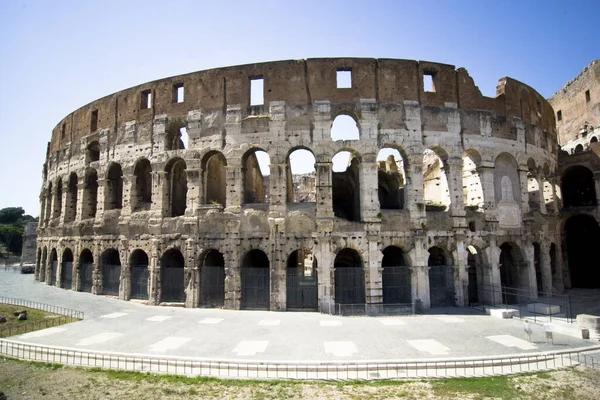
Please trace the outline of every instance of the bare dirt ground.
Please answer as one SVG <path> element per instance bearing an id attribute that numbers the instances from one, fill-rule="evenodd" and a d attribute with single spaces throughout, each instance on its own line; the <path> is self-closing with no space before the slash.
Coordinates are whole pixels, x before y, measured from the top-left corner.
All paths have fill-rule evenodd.
<path id="1" fill-rule="evenodd" d="M 56 365 L 29 363 L 0 357 L 0 392 L 4 392 L 8 400 L 27 399 L 76 399 L 80 400 L 97 399 L 366 399 L 572 399 L 597 399 L 600 394 L 600 371 L 582 368 L 518 376 L 466 379 L 409 381 L 337 382 L 252 381 L 236 380 L 223 380 L 150 375 L 113 371 L 105 371 L 66 367 Z"/>

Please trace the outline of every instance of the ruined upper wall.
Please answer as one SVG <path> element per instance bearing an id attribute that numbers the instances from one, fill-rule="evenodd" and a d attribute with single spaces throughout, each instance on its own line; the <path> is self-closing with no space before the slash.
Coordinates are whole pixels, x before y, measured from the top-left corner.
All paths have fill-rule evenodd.
<path id="1" fill-rule="evenodd" d="M 392 59 L 338 58 L 293 60 L 261 63 L 206 70 L 150 82 L 118 92 L 92 102 L 75 111 L 61 121 L 53 130 L 50 151 L 54 152 L 68 143 L 93 135 L 104 129 L 116 132 L 122 130 L 126 122 L 135 120 L 138 124 L 152 121 L 155 115 L 165 114 L 172 118 L 186 119 L 189 111 L 200 110 L 204 113 L 219 110 L 224 114 L 228 106 L 240 106 L 244 116 L 250 115 L 250 79 L 264 78 L 264 114 L 272 101 L 283 101 L 288 107 L 297 105 L 310 106 L 314 101 L 327 100 L 331 102 L 332 111 L 352 111 L 358 107 L 359 99 L 375 99 L 381 107 L 390 104 L 401 104 L 406 101 L 416 101 L 422 106 L 444 107 L 449 104 L 454 105 L 463 110 L 486 110 L 499 117 L 521 117 L 524 122 L 538 125 L 542 130 L 555 134 L 555 127 L 552 109 L 545 99 L 530 87 L 509 78 L 503 78 L 500 82 L 496 99 L 483 96 L 464 67 L 457 69 L 451 65 L 430 62 Z M 336 88 L 336 73 L 339 69 L 351 71 L 352 83 L 350 88 Z M 424 78 L 427 74 L 433 78 L 434 91 L 424 89 Z M 176 102 L 176 89 L 179 85 L 184 87 L 184 102 Z M 151 107 L 145 108 L 142 104 L 147 93 L 151 94 Z"/>
<path id="2" fill-rule="evenodd" d="M 559 143 L 562 145 L 579 138 L 583 138 L 586 121 L 590 127 L 600 127 L 600 59 L 591 62 L 577 77 L 569 82 L 559 91 L 550 97 L 549 101 L 556 113 L 556 124 L 559 136 Z"/>

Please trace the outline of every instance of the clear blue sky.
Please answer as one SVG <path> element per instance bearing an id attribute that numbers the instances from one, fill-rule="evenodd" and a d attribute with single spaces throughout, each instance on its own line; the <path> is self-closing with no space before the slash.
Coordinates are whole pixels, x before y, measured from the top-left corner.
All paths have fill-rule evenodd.
<path id="1" fill-rule="evenodd" d="M 183 73 L 223 66 L 275 60 L 341 56 L 416 59 L 447 63 L 467 69 L 484 95 L 493 96 L 498 78 L 509 76 L 529 84 L 547 98 L 576 76 L 592 59 L 600 58 L 600 34 L 598 28 L 600 1 L 562 1 L 542 0 L 498 1 L 483 0 L 393 1 L 311 0 L 293 1 L 189 1 L 113 0 L 81 1 L 41 0 L 0 0 L 0 207 L 23 206 L 27 213 L 37 216 L 39 212 L 38 198 L 46 146 L 53 128 L 67 114 L 92 100 L 140 83 Z"/>

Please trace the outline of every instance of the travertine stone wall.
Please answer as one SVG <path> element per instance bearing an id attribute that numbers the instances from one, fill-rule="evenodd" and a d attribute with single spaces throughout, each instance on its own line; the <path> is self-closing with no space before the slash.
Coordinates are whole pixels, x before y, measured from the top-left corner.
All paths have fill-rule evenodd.
<path id="1" fill-rule="evenodd" d="M 286 261 L 298 249 L 312 254 L 317 261 L 318 299 L 321 304 L 336 303 L 334 259 L 341 250 L 351 248 L 359 254 L 364 272 L 364 296 L 368 304 L 385 303 L 382 252 L 388 246 L 399 247 L 410 270 L 411 301 L 419 300 L 429 308 L 432 268 L 429 250 L 438 246 L 445 256 L 444 263 L 451 270 L 452 306 L 469 304 L 469 254 L 474 257 L 479 287 L 501 286 L 500 245 L 510 244 L 522 279 L 519 285 L 537 295 L 534 264 L 542 262 L 544 286 L 561 292 L 563 283 L 548 275 L 548 256 L 533 260 L 533 243 L 543 243 L 544 250 L 560 241 L 555 207 L 533 210 L 529 206 L 527 176 L 533 165 L 542 183 L 551 179 L 556 168 L 557 142 L 553 108 L 534 89 L 507 77 L 499 81 L 496 98 L 483 97 L 465 69 L 443 64 L 405 60 L 348 58 L 291 60 L 216 69 L 163 79 L 127 89 L 88 104 L 63 119 L 53 131 L 44 170 L 39 229 L 37 270 L 41 280 L 60 284 L 60 261 L 66 249 L 72 250 L 75 279 L 80 279 L 79 257 L 86 248 L 94 255 L 93 293 L 100 293 L 105 282 L 100 261 L 104 250 L 116 249 L 120 256 L 119 298 L 129 299 L 132 291 L 130 256 L 138 248 L 148 254 L 148 301 L 155 305 L 166 297 L 162 256 L 170 249 L 177 249 L 185 259 L 182 275 L 172 279 L 183 287 L 185 306 L 197 307 L 205 289 L 201 279 L 204 257 L 210 249 L 220 251 L 224 260 L 224 307 L 237 309 L 244 306 L 242 261 L 250 250 L 262 250 L 269 260 L 269 310 L 287 309 Z M 351 151 L 357 175 L 357 218 L 351 220 L 335 216 L 333 199 L 337 190 L 331 160 L 338 151 Z M 400 151 L 404 170 L 401 209 L 380 208 L 377 152 L 386 146 Z M 289 154 L 299 147 L 311 151 L 315 158 L 314 197 L 300 203 L 290 201 Z M 332 123 L 338 115 L 349 115 L 358 123 L 359 140 L 331 140 Z M 264 78 L 263 105 L 250 105 L 250 80 Z M 270 160 L 270 176 L 261 176 L 254 150 L 266 151 Z M 351 70 L 351 88 L 336 88 L 337 70 Z M 445 210 L 429 207 L 424 195 L 444 198 Z M 423 162 L 427 149 L 439 156 L 434 172 Z M 51 282 L 50 265 L 53 248 L 59 265 L 57 277 Z M 423 75 L 431 75 L 436 91 L 424 91 Z M 447 184 L 440 190 L 430 189 L 431 181 L 443 178 Z M 187 148 L 179 144 L 182 127 L 188 136 Z M 184 101 L 178 102 L 176 88 L 184 86 Z M 115 191 L 121 190 L 122 204 L 114 206 Z M 151 202 L 140 204 L 141 193 L 151 194 Z M 145 162 L 151 167 L 142 177 Z"/>

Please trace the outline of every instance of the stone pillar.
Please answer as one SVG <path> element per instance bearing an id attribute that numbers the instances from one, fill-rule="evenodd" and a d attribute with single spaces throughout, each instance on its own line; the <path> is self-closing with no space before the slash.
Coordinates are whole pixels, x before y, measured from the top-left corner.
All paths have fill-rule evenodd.
<path id="1" fill-rule="evenodd" d="M 485 278 L 489 279 L 486 283 L 488 284 L 488 293 L 483 300 L 489 305 L 498 305 L 503 303 L 501 292 L 502 285 L 500 268 L 499 262 L 501 250 L 497 245 L 496 238 L 491 236 L 490 241 L 490 245 L 485 249 L 486 257 L 489 262 L 489 268 L 487 268 L 487 272 L 489 275 Z"/>
<path id="2" fill-rule="evenodd" d="M 185 304 L 185 308 L 197 308 L 199 301 L 199 266 L 196 260 L 195 244 L 193 238 L 188 238 L 185 243 L 184 256 L 185 263 L 184 268 L 184 281 L 186 297 Z"/>
<path id="3" fill-rule="evenodd" d="M 285 218 L 269 218 L 270 233 L 271 241 L 270 268 L 270 305 L 269 309 L 272 311 L 284 311 L 286 308 L 286 262 L 287 258 L 282 252 L 281 244 L 279 238 L 285 235 Z"/>
<path id="4" fill-rule="evenodd" d="M 85 174 L 82 176 L 78 176 L 77 193 L 77 204 L 75 205 L 76 209 L 75 216 L 75 221 L 79 223 L 83 220 L 83 215 L 85 188 Z"/>
<path id="5" fill-rule="evenodd" d="M 367 162 L 364 160 L 359 165 L 359 176 L 360 198 L 360 207 L 361 221 L 370 222 L 379 222 L 379 218 L 376 216 L 380 213 L 380 208 L 378 196 L 378 169 L 377 164 L 374 159 Z"/>
<path id="6" fill-rule="evenodd" d="M 538 192 L 539 210 L 541 214 L 545 214 L 547 213 L 544 196 L 544 180 L 538 170 L 535 175 L 535 179 L 537 180 L 538 184 Z"/>
<path id="7" fill-rule="evenodd" d="M 564 293 L 566 285 L 564 279 L 564 269 L 563 256 L 560 241 L 555 244 L 555 252 L 556 270 L 554 271 L 552 279 L 554 290 L 556 293 L 560 294 Z"/>
<path id="8" fill-rule="evenodd" d="M 102 290 L 103 279 L 102 266 L 102 248 L 100 242 L 96 242 L 91 250 L 93 252 L 94 264 L 93 272 L 92 277 L 92 294 L 97 295 L 101 294 Z"/>
<path id="9" fill-rule="evenodd" d="M 60 221 L 59 223 L 62 225 L 66 222 L 66 213 L 68 194 L 69 196 L 68 187 L 68 179 L 66 179 L 62 181 L 62 200 L 61 204 Z M 58 272 L 57 275 L 58 277 Z"/>
<path id="10" fill-rule="evenodd" d="M 72 290 L 76 292 L 81 291 L 81 273 L 80 262 L 81 246 L 78 243 L 73 250 L 73 273 Z"/>
<path id="11" fill-rule="evenodd" d="M 428 275 L 430 267 L 425 265 L 415 265 L 410 267 L 411 273 L 411 285 L 413 302 L 420 299 L 423 309 L 430 309 L 429 277 Z"/>
<path id="12" fill-rule="evenodd" d="M 407 209 L 409 210 L 411 219 L 415 228 L 420 228 L 421 224 L 421 219 L 425 218 L 424 190 L 423 175 L 423 152 L 412 153 L 407 156 L 408 160 L 408 169 L 405 164 L 406 173 L 405 198 L 405 204 Z"/>
<path id="13" fill-rule="evenodd" d="M 231 242 L 231 246 L 227 246 L 226 251 L 223 253 L 225 266 L 225 298 L 224 302 L 225 308 L 236 310 L 240 309 L 241 299 L 241 275 L 240 268 L 241 262 L 240 257 L 239 238 L 234 238 Z M 230 226 L 230 228 L 237 229 L 239 232 L 239 220 Z"/>
<path id="14" fill-rule="evenodd" d="M 552 200 L 553 198 L 552 204 L 552 208 L 553 214 L 557 215 L 560 209 L 557 191 L 556 190 L 556 181 L 557 181 L 556 177 L 552 176 L 549 178 L 549 182 L 551 186 L 552 194 Z"/>
<path id="15" fill-rule="evenodd" d="M 361 118 L 359 122 L 360 140 L 377 140 L 378 136 L 378 105 L 376 99 L 360 99 Z"/>
<path id="16" fill-rule="evenodd" d="M 477 170 L 480 178 L 484 200 L 485 219 L 491 221 L 497 221 L 498 219 L 496 204 L 494 184 L 494 162 L 482 162 L 480 167 Z"/>
<path id="17" fill-rule="evenodd" d="M 185 172 L 187 181 L 186 207 L 185 216 L 197 216 L 200 204 L 201 174 L 201 170 L 199 166 L 195 166 L 193 165 L 194 161 L 197 164 L 197 160 L 188 161 L 188 166 Z"/>
<path id="18" fill-rule="evenodd" d="M 160 301 L 160 264 L 159 245 L 158 241 L 154 239 L 152 242 L 151 254 L 149 254 L 149 267 L 148 304 L 151 305 L 158 305 Z"/>
<path id="19" fill-rule="evenodd" d="M 366 264 L 365 273 L 366 303 L 369 304 L 380 304 L 383 302 L 382 279 L 382 275 L 383 269 L 381 265 L 383 255 L 378 247 L 379 229 L 374 229 L 374 231 L 368 232 L 368 254 L 366 258 L 367 266 Z M 374 228 L 379 228 L 379 223 L 378 225 Z M 368 224 L 372 226 L 376 224 Z"/>
<path id="20" fill-rule="evenodd" d="M 126 167 L 122 169 L 123 174 L 122 177 L 123 184 L 122 201 L 121 217 L 129 217 L 132 213 L 136 202 L 133 198 L 135 195 L 135 177 L 133 173 L 133 166 L 129 167 Z"/>
<path id="21" fill-rule="evenodd" d="M 169 210 L 169 206 L 168 185 L 167 172 L 163 170 L 157 171 L 152 171 L 152 180 L 153 184 L 151 209 L 155 214 L 159 216 L 164 217 L 171 216 L 168 214 Z"/>
<path id="22" fill-rule="evenodd" d="M 526 261 L 522 263 L 518 266 L 519 274 L 519 287 L 525 289 L 528 283 L 529 294 L 532 299 L 537 299 L 538 295 L 537 288 L 537 281 L 535 269 L 534 247 L 532 243 L 523 241 L 522 246 L 523 251 L 526 257 Z M 522 271 L 525 267 L 526 271 Z M 527 277 L 527 282 L 524 281 Z"/>
<path id="23" fill-rule="evenodd" d="M 95 220 L 96 223 L 100 223 L 103 221 L 103 217 L 105 208 L 105 200 L 106 180 L 104 176 L 104 170 L 101 174 L 98 170 L 98 177 L 97 184 L 98 182 L 97 195 L 97 206 Z"/>
<path id="24" fill-rule="evenodd" d="M 121 243 L 120 255 L 121 267 L 120 275 L 119 296 L 119 300 L 129 300 L 131 293 L 131 266 L 129 262 L 128 240 L 122 240 Z"/>
<path id="25" fill-rule="evenodd" d="M 454 261 L 454 281 L 456 302 L 459 307 L 463 307 L 468 305 L 467 296 L 467 292 L 465 292 L 465 288 L 468 284 L 468 255 L 464 236 L 459 234 L 455 234 L 456 248 L 453 255 Z"/>
<path id="26" fill-rule="evenodd" d="M 327 303 L 333 305 L 335 302 L 334 269 L 333 267 L 335 255 L 331 252 L 329 239 L 321 238 L 315 252 L 318 262 L 317 272 L 318 274 L 318 298 L 320 306 L 327 307 Z M 321 312 L 328 312 L 328 309 L 321 309 Z"/>
<path id="27" fill-rule="evenodd" d="M 600 205 L 600 171 L 596 171 L 595 173 L 594 171 L 595 192 L 596 198 L 596 204 L 599 205 Z"/>
<path id="28" fill-rule="evenodd" d="M 313 101 L 313 123 L 314 127 L 313 132 L 313 141 L 317 142 L 331 139 L 331 129 L 332 125 L 331 116 L 331 108 L 330 103 L 327 99 L 322 101 Z"/>
<path id="29" fill-rule="evenodd" d="M 316 173 L 316 218 L 333 218 L 332 191 L 332 165 L 331 161 L 318 161 L 315 163 Z"/>
<path id="30" fill-rule="evenodd" d="M 270 196 L 270 202 L 269 207 L 270 215 L 274 213 L 282 216 L 285 215 L 286 210 L 287 196 L 287 164 L 278 162 L 270 164 L 270 186 L 269 190 Z"/>
<path id="31" fill-rule="evenodd" d="M 282 140 L 286 140 L 285 133 L 286 126 L 285 105 L 285 101 L 271 101 L 269 104 L 269 131 L 270 135 L 269 137 L 279 141 Z"/>
<path id="32" fill-rule="evenodd" d="M 542 289 L 545 294 L 552 293 L 552 276 L 550 256 L 550 243 L 544 240 L 540 245 L 540 264 L 542 279 Z"/>
<path id="33" fill-rule="evenodd" d="M 519 165 L 518 169 L 521 194 L 521 210 L 522 214 L 526 214 L 530 211 L 529 202 L 529 198 L 527 186 L 528 178 L 527 179 L 528 167 L 525 165 Z"/>
<path id="34" fill-rule="evenodd" d="M 241 211 L 242 198 L 244 190 L 243 188 L 242 169 L 239 164 L 233 165 L 226 165 L 226 185 L 227 189 L 226 196 L 226 210 L 229 212 L 240 213 Z M 242 160 L 237 160 L 238 164 Z"/>

